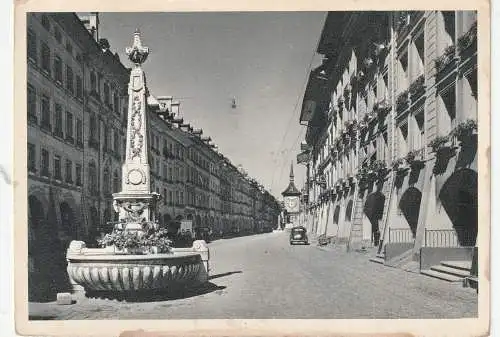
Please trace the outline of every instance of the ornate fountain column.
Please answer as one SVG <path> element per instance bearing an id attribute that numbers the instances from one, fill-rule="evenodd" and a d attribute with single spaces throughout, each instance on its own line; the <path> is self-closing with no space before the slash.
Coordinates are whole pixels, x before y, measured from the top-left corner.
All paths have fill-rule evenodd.
<path id="1" fill-rule="evenodd" d="M 148 161 L 148 131 L 147 104 L 147 91 L 145 74 L 141 66 L 147 59 L 150 49 L 141 45 L 140 32 L 136 29 L 132 47 L 127 47 L 126 52 L 130 60 L 134 65 L 131 71 L 128 89 L 129 100 L 128 109 L 125 162 L 122 167 L 122 191 L 113 195 L 113 204 L 115 211 L 119 213 L 119 221 L 126 223 L 127 229 L 140 229 L 140 224 L 145 221 L 155 221 L 155 211 L 160 195 L 150 191 L 150 167 Z"/>
<path id="2" fill-rule="evenodd" d="M 196 286 L 208 282 L 209 268 L 209 249 L 204 240 L 194 241 L 192 248 L 173 248 L 169 251 L 130 251 L 117 253 L 114 245 L 107 245 L 103 248 L 87 248 L 83 241 L 72 241 L 67 251 L 68 275 L 73 287 L 73 292 L 83 294 L 89 290 L 94 292 L 107 291 L 114 293 L 130 294 L 139 291 L 164 291 L 189 286 Z M 140 33 L 135 31 L 133 47 L 125 49 L 130 59 L 135 65 L 131 71 L 128 90 L 129 98 L 126 151 L 122 171 L 122 191 L 113 195 L 114 210 L 119 213 L 120 226 L 125 229 L 137 232 L 138 236 L 143 235 L 143 222 L 155 222 L 155 212 L 160 195 L 150 190 L 150 168 L 148 162 L 148 147 L 147 90 L 145 78 L 141 65 L 147 58 L 149 50 L 141 44 Z M 67 299 L 67 294 L 63 294 L 63 299 Z"/>

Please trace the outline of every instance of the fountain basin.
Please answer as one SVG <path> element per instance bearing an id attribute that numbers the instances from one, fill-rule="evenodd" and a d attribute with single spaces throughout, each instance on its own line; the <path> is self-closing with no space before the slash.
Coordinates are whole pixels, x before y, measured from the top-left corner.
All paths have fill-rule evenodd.
<path id="1" fill-rule="evenodd" d="M 109 249 L 92 249 L 86 248 L 84 242 L 72 241 L 67 253 L 67 271 L 74 290 L 123 292 L 144 291 L 163 291 L 180 287 L 200 285 L 208 281 L 208 248 L 204 241 L 195 241 L 192 248 L 179 250 L 173 249 L 172 253 L 162 254 L 132 255 L 122 255 L 110 253 Z"/>

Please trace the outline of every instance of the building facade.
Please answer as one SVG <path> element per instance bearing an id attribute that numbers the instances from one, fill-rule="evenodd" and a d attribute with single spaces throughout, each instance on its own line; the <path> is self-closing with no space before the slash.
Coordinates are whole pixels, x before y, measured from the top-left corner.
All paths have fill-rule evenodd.
<path id="1" fill-rule="evenodd" d="M 420 259 L 422 269 L 456 254 L 459 259 L 470 260 L 478 231 L 477 214 L 477 65 L 476 11 L 414 11 L 409 12 L 337 12 L 328 14 L 317 50 L 324 58 L 322 65 L 312 71 L 305 92 L 300 120 L 307 123 L 306 146 L 298 159 L 307 169 L 305 208 L 302 219 L 314 234 L 332 236 L 338 244 L 354 245 L 355 240 L 360 248 L 376 247 L 377 257 L 387 264 Z"/>
<path id="2" fill-rule="evenodd" d="M 48 300 L 70 285 L 66 277 L 65 250 L 71 240 L 82 240 L 92 247 L 100 236 L 112 230 L 113 224 L 118 218 L 112 207 L 112 193 L 120 191 L 125 150 L 128 96 L 127 89 L 130 70 L 121 63 L 118 55 L 111 52 L 109 42 L 99 37 L 99 18 L 97 13 L 29 13 L 27 20 L 27 48 L 28 208 L 30 300 Z M 169 97 L 156 97 L 149 95 L 147 104 L 151 131 L 148 140 L 151 175 L 151 189 L 163 196 L 156 218 L 165 225 L 174 220 L 192 220 L 195 227 L 208 227 L 218 236 L 234 227 L 251 234 L 255 223 L 259 221 L 269 227 L 277 225 L 275 214 L 279 213 L 277 201 L 219 152 L 209 137 L 204 137 L 203 132 L 184 122 L 180 114 L 180 104 Z"/>

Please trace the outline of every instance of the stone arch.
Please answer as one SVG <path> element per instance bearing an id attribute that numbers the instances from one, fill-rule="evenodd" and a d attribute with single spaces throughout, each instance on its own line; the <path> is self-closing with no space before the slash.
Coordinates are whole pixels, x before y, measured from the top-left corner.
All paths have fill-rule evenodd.
<path id="1" fill-rule="evenodd" d="M 63 249 L 60 242 L 56 226 L 48 221 L 43 202 L 35 195 L 28 196 L 28 228 L 29 234 L 28 241 L 29 281 L 29 296 L 30 300 L 43 302 L 55 300 L 55 296 L 58 291 L 66 291 L 68 284 L 67 275 L 65 271 L 66 265 Z"/>
<path id="2" fill-rule="evenodd" d="M 383 214 L 385 201 L 385 197 L 379 190 L 368 195 L 365 202 L 363 209 L 364 212 L 371 224 L 372 229 L 372 233 L 379 233 L 380 229 L 379 222 L 382 218 Z"/>
<path id="3" fill-rule="evenodd" d="M 75 219 L 75 215 L 74 210 L 67 201 L 62 201 L 59 205 L 61 220 L 61 228 L 64 235 L 68 237 L 69 240 L 77 238 L 77 225 Z"/>
<path id="4" fill-rule="evenodd" d="M 452 174 L 444 184 L 439 194 L 439 198 L 455 229 L 459 242 L 461 246 L 475 246 L 478 229 L 478 218 L 477 220 L 478 211 L 477 171 L 469 169 L 460 169 Z"/>
<path id="5" fill-rule="evenodd" d="M 422 194 L 417 188 L 413 187 L 409 187 L 402 195 L 398 206 L 409 225 L 411 232 L 412 230 L 413 237 L 415 237 L 418 224 L 418 220 L 419 216 Z"/>
<path id="6" fill-rule="evenodd" d="M 352 217 L 353 205 L 353 201 L 351 198 L 347 204 L 345 216 L 346 221 L 351 221 Z"/>
<path id="7" fill-rule="evenodd" d="M 37 254 L 37 250 L 41 244 L 50 237 L 50 231 L 46 219 L 45 208 L 42 202 L 35 196 L 32 195 L 28 197 L 28 230 L 29 234 L 28 241 L 28 255 L 34 254 L 33 255 Z"/>

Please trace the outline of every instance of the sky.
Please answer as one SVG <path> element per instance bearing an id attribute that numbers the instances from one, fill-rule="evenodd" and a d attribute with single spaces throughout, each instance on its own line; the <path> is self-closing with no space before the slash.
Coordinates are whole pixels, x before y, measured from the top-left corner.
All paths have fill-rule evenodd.
<path id="1" fill-rule="evenodd" d="M 202 128 L 204 136 L 210 136 L 221 152 L 235 165 L 240 165 L 269 191 L 280 199 L 282 191 L 288 186 L 290 165 L 293 160 L 296 186 L 302 189 L 305 176 L 305 166 L 296 164 L 296 156 L 300 151 L 300 142 L 304 139 L 305 127 L 298 124 L 304 91 L 310 70 L 321 62 L 321 58 L 315 52 L 326 15 L 326 12 L 206 12 L 202 13 L 100 13 L 99 37 L 109 39 L 112 52 L 117 52 L 126 67 L 132 66 L 125 54 L 125 47 L 132 45 L 133 34 L 136 28 L 140 30 L 143 45 L 150 48 L 149 57 L 143 66 L 150 93 L 155 96 L 172 96 L 181 102 L 180 109 L 181 116 L 196 128 Z M 232 109 L 231 104 L 234 97 L 237 107 Z"/>

